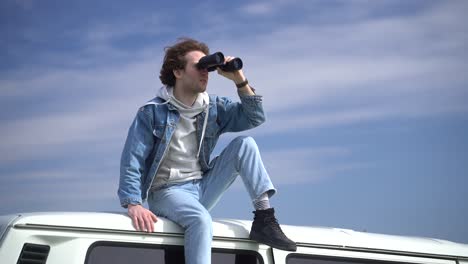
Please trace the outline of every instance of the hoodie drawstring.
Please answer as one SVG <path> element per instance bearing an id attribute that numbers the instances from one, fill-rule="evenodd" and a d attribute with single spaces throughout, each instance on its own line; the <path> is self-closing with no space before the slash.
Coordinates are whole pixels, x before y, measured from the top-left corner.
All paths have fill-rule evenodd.
<path id="1" fill-rule="evenodd" d="M 206 129 L 208 120 L 209 109 L 209 105 L 207 105 L 205 111 L 205 117 L 204 119 L 202 131 L 201 138 L 200 142 L 199 147 L 196 158 L 198 159 L 201 151 L 201 146 L 202 148 L 203 141 L 205 134 Z"/>

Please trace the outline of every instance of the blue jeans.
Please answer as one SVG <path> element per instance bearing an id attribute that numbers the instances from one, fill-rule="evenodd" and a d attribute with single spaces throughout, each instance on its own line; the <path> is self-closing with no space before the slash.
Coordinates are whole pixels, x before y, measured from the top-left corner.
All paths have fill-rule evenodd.
<path id="1" fill-rule="evenodd" d="M 257 145 L 252 137 L 237 137 L 224 149 L 222 153 L 211 162 L 213 168 L 204 174 L 203 179 L 165 186 L 150 193 L 148 199 L 149 209 L 158 216 L 166 217 L 183 227 L 185 231 L 185 254 L 186 264 L 206 264 L 211 262 L 212 220 L 209 212 L 217 203 L 223 194 L 234 181 L 239 174 L 252 200 L 257 198 L 266 191 L 271 198 L 276 191 L 263 165 Z"/>

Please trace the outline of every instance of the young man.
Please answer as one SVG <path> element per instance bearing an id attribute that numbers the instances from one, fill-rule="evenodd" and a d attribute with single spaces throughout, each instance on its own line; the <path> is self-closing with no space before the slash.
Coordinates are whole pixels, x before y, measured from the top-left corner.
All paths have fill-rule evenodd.
<path id="1" fill-rule="evenodd" d="M 231 142 L 219 156 L 210 161 L 210 156 L 221 133 L 242 131 L 258 126 L 265 120 L 262 104 L 262 97 L 255 94 L 242 71 L 224 72 L 218 68 L 218 73 L 232 81 L 237 88 L 241 103 L 235 103 L 226 98 L 208 95 L 206 91 L 208 82 L 208 70 L 197 67 L 197 61 L 210 53 L 206 44 L 190 39 L 183 39 L 167 49 L 160 74 L 161 81 L 165 86 L 160 89 L 157 96 L 140 108 L 130 128 L 121 159 L 120 183 L 118 193 L 122 207 L 127 208 L 136 230 L 152 232 L 157 219 L 156 215 L 166 217 L 183 227 L 185 231 L 185 253 L 186 263 L 210 263 L 211 257 L 212 224 L 209 211 L 214 207 L 222 195 L 239 174 L 242 179 L 255 208 L 250 238 L 273 247 L 292 251 L 296 251 L 296 244 L 284 235 L 274 215 L 274 209 L 270 207 L 269 198 L 276 192 L 261 159 L 256 143 L 251 137 L 238 137 Z M 144 200 L 148 200 L 149 210 L 142 206 Z M 234 57 L 226 57 L 225 62 L 231 61 Z"/>

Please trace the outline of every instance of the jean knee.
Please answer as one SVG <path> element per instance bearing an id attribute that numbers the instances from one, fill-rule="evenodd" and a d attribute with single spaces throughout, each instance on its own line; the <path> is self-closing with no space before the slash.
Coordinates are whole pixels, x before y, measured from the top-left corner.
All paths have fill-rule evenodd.
<path id="1" fill-rule="evenodd" d="M 204 210 L 196 213 L 192 214 L 189 225 L 189 227 L 193 227 L 203 232 L 206 232 L 210 234 L 212 233 L 212 218 L 208 211 Z"/>
<path id="2" fill-rule="evenodd" d="M 240 145 L 241 149 L 250 150 L 257 150 L 258 148 L 256 142 L 253 137 L 247 136 L 239 136 L 234 139 L 234 143 L 235 142 Z"/>

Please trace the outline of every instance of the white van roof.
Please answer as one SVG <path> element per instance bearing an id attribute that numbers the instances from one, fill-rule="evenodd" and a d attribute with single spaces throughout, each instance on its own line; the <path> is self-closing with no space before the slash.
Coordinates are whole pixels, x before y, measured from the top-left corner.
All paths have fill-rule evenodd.
<path id="1" fill-rule="evenodd" d="M 382 252 L 402 252 L 406 254 L 459 257 L 468 258 L 468 245 L 439 239 L 376 234 L 336 228 L 281 225 L 287 236 L 302 246 L 325 247 Z M 10 225 L 20 228 L 33 228 L 78 230 L 94 232 L 137 233 L 134 228 L 129 217 L 124 213 L 73 212 L 46 212 L 44 213 L 28 213 L 1 217 L 0 221 L 9 219 Z M 214 219 L 213 224 L 214 236 L 230 239 L 248 239 L 251 221 L 228 219 Z M 183 234 L 181 227 L 169 220 L 160 217 L 154 228 L 156 233 Z M 3 226 L 8 223 L 0 223 Z"/>

